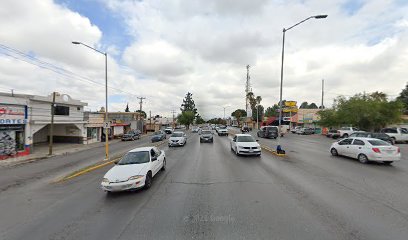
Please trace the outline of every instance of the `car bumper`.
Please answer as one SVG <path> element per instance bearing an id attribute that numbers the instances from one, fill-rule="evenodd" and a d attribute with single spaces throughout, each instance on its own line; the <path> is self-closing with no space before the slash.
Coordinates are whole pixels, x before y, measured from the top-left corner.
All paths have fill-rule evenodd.
<path id="1" fill-rule="evenodd" d="M 242 149 L 238 149 L 238 154 L 245 155 L 259 155 L 261 154 L 261 150 L 259 149 L 260 150 L 256 149 L 252 150 Z"/>
<path id="2" fill-rule="evenodd" d="M 213 138 L 200 138 L 200 141 L 203 142 L 213 142 Z"/>
<path id="3" fill-rule="evenodd" d="M 185 144 L 182 142 L 169 142 L 168 145 L 168 146 L 172 147 L 170 146 L 182 146 Z"/>
<path id="4" fill-rule="evenodd" d="M 228 136 L 228 132 L 219 132 L 218 135 L 221 136 Z"/>
<path id="5" fill-rule="evenodd" d="M 117 192 L 131 190 L 138 189 L 144 187 L 145 183 L 145 179 L 144 177 L 141 179 L 128 181 L 124 182 L 116 183 L 101 183 L 101 186 L 102 190 L 110 192 Z"/>
<path id="6" fill-rule="evenodd" d="M 373 154 L 369 154 L 369 156 L 367 156 L 370 161 L 377 161 L 381 162 L 386 161 L 400 161 L 401 159 L 401 154 L 391 156 L 383 155 Z"/>

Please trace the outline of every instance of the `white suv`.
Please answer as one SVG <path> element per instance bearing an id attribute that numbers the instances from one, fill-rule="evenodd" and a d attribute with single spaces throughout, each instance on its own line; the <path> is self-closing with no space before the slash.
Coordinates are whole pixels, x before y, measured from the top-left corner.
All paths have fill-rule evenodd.
<path id="1" fill-rule="evenodd" d="M 357 131 L 361 131 L 360 130 L 354 127 L 343 127 L 338 130 L 338 132 L 340 137 L 342 138 L 346 138 L 348 137 L 353 133 Z"/>

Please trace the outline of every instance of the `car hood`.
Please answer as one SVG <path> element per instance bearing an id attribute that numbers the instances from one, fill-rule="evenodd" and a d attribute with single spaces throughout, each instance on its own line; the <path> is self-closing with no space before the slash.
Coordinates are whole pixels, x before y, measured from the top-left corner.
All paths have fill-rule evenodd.
<path id="1" fill-rule="evenodd" d="M 110 179 L 108 180 L 112 182 L 119 181 L 125 181 L 129 179 L 129 177 L 141 174 L 142 175 L 144 175 L 144 170 L 148 167 L 150 163 L 145 163 L 141 164 L 137 164 L 121 165 L 116 165 L 107 172 L 104 177 L 105 178 Z"/>
<path id="2" fill-rule="evenodd" d="M 171 137 L 170 136 L 169 141 L 176 140 L 174 141 L 182 140 L 185 138 L 183 137 Z"/>
<path id="3" fill-rule="evenodd" d="M 236 145 L 242 147 L 260 147 L 260 145 L 256 142 L 237 142 Z"/>

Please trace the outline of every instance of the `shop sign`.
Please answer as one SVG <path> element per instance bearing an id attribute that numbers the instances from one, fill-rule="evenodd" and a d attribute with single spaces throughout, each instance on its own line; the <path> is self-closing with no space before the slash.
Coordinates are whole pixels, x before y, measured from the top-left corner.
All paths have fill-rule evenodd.
<path id="1" fill-rule="evenodd" d="M 297 102 L 295 101 L 285 101 L 285 106 L 290 107 L 296 107 Z"/>
<path id="2" fill-rule="evenodd" d="M 0 124 L 26 124 L 27 120 L 27 110 L 26 106 L 7 105 L 1 104 L 0 105 Z"/>

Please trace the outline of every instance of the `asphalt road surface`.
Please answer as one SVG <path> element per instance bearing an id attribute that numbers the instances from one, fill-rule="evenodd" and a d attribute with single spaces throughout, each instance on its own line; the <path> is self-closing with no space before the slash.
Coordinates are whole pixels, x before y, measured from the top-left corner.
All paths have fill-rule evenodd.
<path id="1" fill-rule="evenodd" d="M 190 134 L 186 146 L 169 149 L 165 144 L 160 147 L 166 151 L 167 169 L 156 176 L 150 189 L 106 195 L 100 188 L 100 182 L 104 174 L 111 166 L 102 168 L 61 183 L 52 183 L 53 179 L 71 167 L 70 163 L 81 163 L 88 158 L 104 156 L 103 149 L 88 150 L 59 158 L 53 158 L 15 168 L 0 169 L 0 210 L 0 239 L 195 239 L 394 239 L 408 239 L 408 161 L 404 160 L 391 166 L 380 164 L 361 164 L 357 161 L 339 157 L 331 157 L 328 150 L 331 141 L 320 136 L 299 136 L 289 134 L 282 139 L 282 145 L 287 149 L 288 157 L 281 158 L 264 151 L 261 157 L 239 157 L 231 152 L 228 137 L 215 137 L 214 143 L 200 143 L 197 134 Z M 118 143 L 116 147 L 118 152 L 134 146 L 146 144 L 148 139 L 140 142 Z M 21 184 L 12 184 L 13 180 L 6 180 L 16 174 Z M 259 139 L 261 144 L 272 145 L 274 140 Z M 402 149 L 404 157 L 408 156 L 408 148 L 404 145 Z"/>

